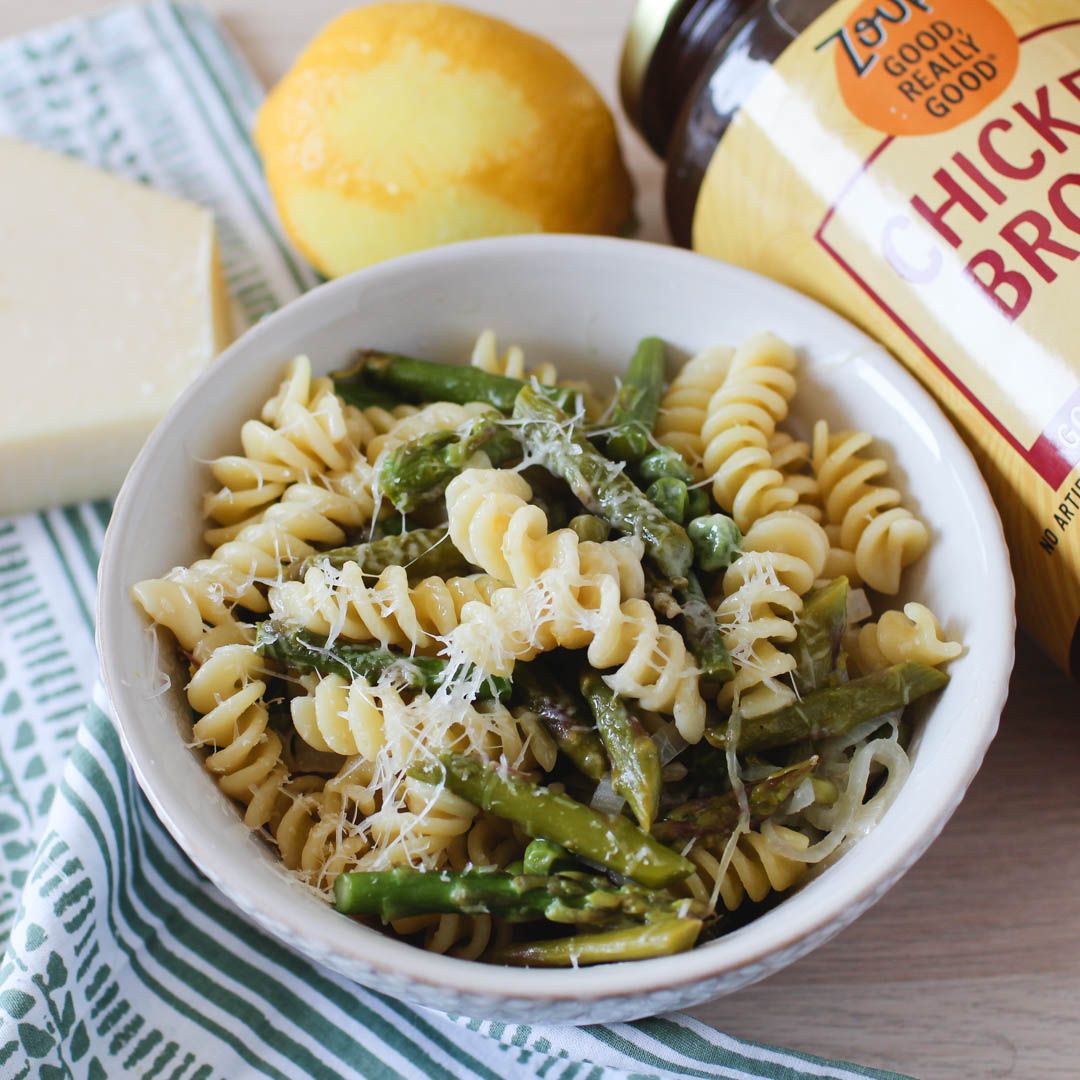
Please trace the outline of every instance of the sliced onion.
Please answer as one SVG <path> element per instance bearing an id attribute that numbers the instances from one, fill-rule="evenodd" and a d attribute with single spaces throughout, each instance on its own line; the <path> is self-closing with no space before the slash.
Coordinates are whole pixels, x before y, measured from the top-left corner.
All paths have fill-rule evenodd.
<path id="1" fill-rule="evenodd" d="M 613 790 L 610 774 L 604 776 L 598 784 L 590 803 L 591 808 L 601 813 L 612 815 L 620 813 L 625 803 L 625 799 Z"/>
<path id="2" fill-rule="evenodd" d="M 847 597 L 847 620 L 850 627 L 866 620 L 872 616 L 872 609 L 864 588 L 849 590 Z"/>
<path id="3" fill-rule="evenodd" d="M 670 721 L 656 731 L 652 738 L 657 747 L 661 766 L 666 765 L 679 755 L 689 745 L 677 729 L 675 722 Z"/>
<path id="4" fill-rule="evenodd" d="M 772 848 L 781 855 L 801 862 L 818 863 L 834 854 L 847 838 L 865 835 L 879 821 L 909 772 L 909 761 L 903 749 L 894 737 L 875 740 L 862 746 L 852 757 L 846 787 L 836 804 L 829 808 L 817 808 L 813 818 L 808 814 L 807 819 L 827 833 L 821 839 L 804 850 L 800 850 L 785 842 L 771 819 L 763 823 L 761 830 Z M 864 804 L 871 766 L 876 761 L 888 769 L 888 778 L 871 800 Z"/>
<path id="5" fill-rule="evenodd" d="M 871 735 L 887 724 L 893 727 L 892 737 L 896 735 L 903 708 L 881 715 L 862 722 L 843 735 L 836 736 L 823 742 L 820 748 L 820 755 L 825 762 L 836 758 L 862 743 Z"/>
<path id="6" fill-rule="evenodd" d="M 807 808 L 815 801 L 815 792 L 811 779 L 808 775 L 799 785 L 791 795 L 788 806 L 788 813 L 796 813 Z"/>

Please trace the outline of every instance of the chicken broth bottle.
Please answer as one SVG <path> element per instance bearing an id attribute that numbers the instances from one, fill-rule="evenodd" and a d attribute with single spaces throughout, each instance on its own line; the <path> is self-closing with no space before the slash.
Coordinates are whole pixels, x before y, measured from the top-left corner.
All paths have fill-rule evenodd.
<path id="1" fill-rule="evenodd" d="M 1063 668 L 1080 669 L 1080 181 L 1080 2 L 1066 0 L 639 0 L 623 52 L 622 88 L 625 107 L 652 148 L 667 159 L 666 210 L 675 241 L 786 282 L 841 312 L 889 347 L 937 396 L 976 454 L 1002 515 L 1017 580 L 1020 620 Z"/>

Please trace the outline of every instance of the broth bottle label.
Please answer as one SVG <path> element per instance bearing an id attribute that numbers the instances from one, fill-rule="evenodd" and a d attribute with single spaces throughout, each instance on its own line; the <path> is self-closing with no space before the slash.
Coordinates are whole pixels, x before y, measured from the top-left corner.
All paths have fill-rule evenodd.
<path id="1" fill-rule="evenodd" d="M 934 391 L 975 450 L 1002 512 L 1017 574 L 1021 618 L 1064 666 L 1080 613 L 1080 199 L 1080 10 L 1074 0 L 842 0 L 828 9 L 788 48 L 756 87 L 720 142 L 699 196 L 694 223 L 696 249 L 751 267 L 808 292 L 850 317 L 891 348 Z"/>

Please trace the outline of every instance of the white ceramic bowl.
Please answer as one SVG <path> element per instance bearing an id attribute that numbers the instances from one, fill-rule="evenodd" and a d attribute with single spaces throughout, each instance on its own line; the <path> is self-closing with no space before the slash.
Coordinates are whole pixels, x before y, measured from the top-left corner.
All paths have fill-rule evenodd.
<path id="1" fill-rule="evenodd" d="M 826 940 L 875 902 L 924 851 L 956 808 L 995 734 L 1013 658 L 1013 584 L 997 515 L 972 457 L 932 399 L 897 362 L 855 328 L 821 306 L 757 275 L 678 250 L 609 239 L 531 236 L 471 242 L 400 258 L 320 287 L 251 329 L 184 394 L 144 447 L 116 503 L 101 562 L 98 639 L 104 674 L 128 760 L 159 817 L 196 865 L 259 925 L 307 955 L 359 982 L 412 1001 L 463 1014 L 514 1020 L 583 1023 L 626 1019 L 692 1005 L 769 975 Z M 479 329 L 494 327 L 504 343 L 520 342 L 533 362 L 552 359 L 564 374 L 610 381 L 644 335 L 658 335 L 688 353 L 712 343 L 734 343 L 769 327 L 798 347 L 802 362 L 794 416 L 865 428 L 881 439 L 896 479 L 934 534 L 930 554 L 906 574 L 905 595 L 926 600 L 968 651 L 950 667 L 951 682 L 929 711 L 917 743 L 911 776 L 878 827 L 821 876 L 756 921 L 687 955 L 563 972 L 509 969 L 433 955 L 353 923 L 283 879 L 274 852 L 250 832 L 186 744 L 192 723 L 177 678 L 169 694 L 152 696 L 154 657 L 143 614 L 129 598 L 130 585 L 201 555 L 199 501 L 210 483 L 206 460 L 239 449 L 238 429 L 275 389 L 288 358 L 305 351 L 319 373 L 342 365 L 358 346 L 378 346 L 448 361 L 466 356 Z"/>

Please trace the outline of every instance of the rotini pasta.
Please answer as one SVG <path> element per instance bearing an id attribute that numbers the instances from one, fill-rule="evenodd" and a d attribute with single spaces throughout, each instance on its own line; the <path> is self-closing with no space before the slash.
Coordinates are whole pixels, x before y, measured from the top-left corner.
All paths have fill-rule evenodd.
<path id="1" fill-rule="evenodd" d="M 244 645 L 227 645 L 218 648 L 210 659 L 199 667 L 187 688 L 187 701 L 200 717 L 193 727 L 195 745 L 211 747 L 212 751 L 206 762 L 207 768 L 218 777 L 219 785 L 224 793 L 246 807 L 245 823 L 257 829 L 270 820 L 285 777 L 281 762 L 281 743 L 277 733 L 268 728 L 269 713 L 263 701 L 267 682 L 257 677 L 265 667 L 263 660 L 251 647 Z"/>
<path id="2" fill-rule="evenodd" d="M 796 494 L 798 501 L 792 508 L 819 523 L 823 521 L 824 513 L 820 504 L 820 491 L 818 483 L 810 470 L 810 446 L 805 442 L 795 439 L 785 431 L 777 430 L 768 441 L 773 467 L 781 472 L 784 485 Z M 831 545 L 822 573 L 822 580 L 827 582 L 845 576 L 853 587 L 862 583 L 855 565 L 854 555 L 839 546 L 839 527 L 826 524 L 825 529 Z"/>
<path id="3" fill-rule="evenodd" d="M 367 444 L 367 457 L 370 464 L 376 464 L 379 459 L 397 447 L 411 440 L 433 432 L 453 430 L 478 417 L 488 415 L 498 415 L 492 407 L 482 403 L 461 405 L 450 402 L 437 402 L 404 416 L 385 432 L 377 435 Z"/>
<path id="4" fill-rule="evenodd" d="M 787 432 L 776 429 L 767 442 L 771 458 L 772 467 L 780 471 L 785 486 L 795 492 L 798 501 L 792 508 L 820 522 L 823 515 L 819 502 L 819 492 L 817 481 L 809 471 L 810 447 L 806 442 L 794 438 Z"/>
<path id="5" fill-rule="evenodd" d="M 865 673 L 903 662 L 916 662 L 932 666 L 938 666 L 958 657 L 963 650 L 961 644 L 943 638 L 941 627 L 931 610 L 920 603 L 907 603 L 902 612 L 893 610 L 884 612 L 877 622 L 865 624 L 851 635 L 848 645 L 857 668 Z"/>
<path id="6" fill-rule="evenodd" d="M 519 345 L 512 345 L 500 356 L 494 331 L 490 329 L 484 329 L 477 339 L 470 358 L 471 365 L 489 373 L 525 381 L 534 379 L 542 385 L 555 385 L 557 381 L 557 371 L 552 363 L 544 363 L 533 369 L 526 369 L 524 352 Z"/>
<path id="7" fill-rule="evenodd" d="M 703 475 L 704 446 L 702 432 L 711 398 L 723 383 L 731 364 L 733 350 L 726 347 L 712 347 L 701 352 L 690 359 L 675 376 L 661 402 L 656 428 L 656 435 L 659 442 L 676 450 L 688 461 L 699 476 Z"/>
<path id="8" fill-rule="evenodd" d="M 333 546 L 342 542 L 346 535 L 342 526 L 356 527 L 369 519 L 371 503 L 361 480 L 349 496 L 309 484 L 293 484 L 280 500 L 215 549 L 209 557 L 170 572 L 167 576 L 138 583 L 133 589 L 136 597 L 152 620 L 168 628 L 186 651 L 203 660 L 216 645 L 250 640 L 250 628 L 234 616 L 235 606 L 260 615 L 270 610 L 265 587 L 282 576 L 282 567 L 317 551 L 316 544 Z"/>
<path id="9" fill-rule="evenodd" d="M 385 742 L 381 706 L 370 685 L 362 676 L 354 676 L 350 682 L 338 674 L 331 673 L 322 677 L 304 676 L 300 682 L 306 693 L 292 698 L 290 705 L 291 717 L 298 733 L 306 742 L 317 750 L 349 756 L 358 755 L 371 762 L 376 759 Z"/>
<path id="10" fill-rule="evenodd" d="M 511 926 L 503 920 L 493 920 L 490 915 L 472 915 L 445 914 L 441 915 L 419 916 L 392 921 L 391 925 L 396 933 L 406 937 L 423 931 L 423 947 L 430 951 L 469 960 L 479 960 L 490 950 L 495 950 L 509 942 L 511 935 Z"/>
<path id="11" fill-rule="evenodd" d="M 249 420 L 241 429 L 242 456 L 228 455 L 211 462 L 211 472 L 223 487 L 204 499 L 204 515 L 222 527 L 208 532 L 206 540 L 215 547 L 233 538 L 242 526 L 256 520 L 260 512 L 277 501 L 290 485 L 303 481 L 307 487 L 320 486 L 327 474 L 342 475 L 354 467 L 367 434 L 362 413 L 344 404 L 334 393 L 331 379 L 312 379 L 309 360 L 301 355 L 292 362 L 276 395 L 265 404 L 261 420 Z"/>
<path id="12" fill-rule="evenodd" d="M 686 882 L 687 889 L 692 896 L 715 910 L 718 900 L 728 912 L 736 910 L 748 896 L 752 902 L 760 902 L 771 892 L 783 892 L 798 884 L 807 874 L 807 864 L 793 859 L 777 850 L 761 832 L 751 831 L 741 834 L 735 843 L 726 866 L 722 857 L 703 847 L 695 847 L 688 855 L 697 870 Z M 783 828 L 779 836 L 794 848 L 806 848 L 809 843 L 807 837 L 792 829 Z"/>
<path id="13" fill-rule="evenodd" d="M 511 960 L 549 947 L 527 919 L 580 922 L 580 930 L 688 924 L 792 888 L 874 826 L 908 772 L 901 726 L 884 683 L 909 667 L 942 682 L 938 669 L 961 654 L 926 607 L 914 602 L 859 627 L 872 605 L 835 577 L 894 592 L 902 569 L 926 547 L 928 535 L 891 488 L 878 487 L 884 462 L 859 457 L 869 438 L 815 427 L 811 447 L 780 427 L 795 391 L 795 353 L 771 334 L 696 354 L 663 392 L 663 356 L 652 340 L 634 361 L 614 424 L 593 423 L 548 363 L 528 371 L 520 348 L 499 353 L 493 332 L 483 331 L 472 354 L 473 371 L 447 380 L 438 366 L 410 360 L 409 398 L 430 377 L 430 402 L 358 409 L 298 356 L 264 409 L 239 430 L 240 452 L 211 461 L 204 558 L 133 586 L 133 597 L 176 641 L 191 665 L 192 740 L 221 791 L 241 807 L 244 821 L 276 847 L 284 867 L 347 913 L 392 914 L 391 932 L 433 951 L 467 959 Z M 428 440 L 414 444 L 399 482 L 411 499 L 408 518 L 381 517 L 377 477 L 389 451 L 488 414 L 506 418 L 496 469 L 481 452 L 451 465 Z M 903 664 L 880 676 L 881 710 L 825 739 L 760 741 L 752 757 L 739 740 L 801 713 L 796 696 L 854 693 L 884 668 Z M 612 438 L 643 401 L 656 415 L 650 437 L 690 461 L 702 491 L 669 454 L 653 454 L 669 472 L 657 479 L 646 441 Z M 700 823 L 701 795 L 729 799 L 738 790 L 738 820 L 726 834 Z M 375 881 L 425 900 L 350 909 L 347 900 Z M 499 908 L 499 889 L 547 897 L 551 905 Z M 724 749 L 725 778 L 709 754 L 679 756 L 704 736 Z M 395 354 L 379 353 L 381 394 L 394 385 Z M 691 528 L 675 523 L 684 504 L 706 520 Z M 555 475 L 536 499 L 530 481 L 541 468 Z M 493 401 L 455 403 L 487 387 Z M 588 468 L 565 468 L 558 457 L 580 456 Z M 764 810 L 755 784 L 772 792 Z M 489 374 L 523 380 L 523 390 Z"/>
<path id="14" fill-rule="evenodd" d="M 529 734 L 503 705 L 490 702 L 439 710 L 430 707 L 430 699 L 422 697 L 404 705 L 398 692 L 383 685 L 374 687 L 358 675 L 348 680 L 337 674 L 301 677 L 298 684 L 304 692 L 293 697 L 289 706 L 298 734 L 315 749 L 375 762 L 388 747 L 398 759 L 410 759 L 418 750 L 474 753 L 487 760 L 507 760 L 516 768 L 527 769 L 536 761 Z"/>
<path id="15" fill-rule="evenodd" d="M 333 822 L 323 816 L 322 777 L 314 776 L 289 777 L 281 759 L 282 745 L 278 734 L 268 727 L 269 713 L 263 699 L 267 684 L 257 676 L 266 668 L 263 659 L 246 644 L 221 646 L 195 673 L 187 689 L 188 702 L 201 717 L 193 726 L 194 745 L 211 749 L 205 763 L 225 795 L 246 806 L 244 822 L 254 830 L 267 825 L 279 848 L 284 864 L 313 883 L 319 883 L 327 871 L 332 875 L 340 853 L 332 842 Z"/>
<path id="16" fill-rule="evenodd" d="M 301 627 L 334 640 L 339 636 L 354 641 L 375 641 L 384 646 L 410 647 L 421 652 L 436 652 L 444 639 L 459 623 L 463 606 L 471 601 L 487 602 L 499 584 L 495 578 L 481 574 L 443 580 L 432 576 L 410 587 L 404 566 L 388 567 L 370 586 L 356 562 L 349 562 L 339 572 L 328 566 L 310 568 L 302 581 L 283 582 L 270 588 L 269 605 L 276 618 L 287 626 Z"/>
<path id="17" fill-rule="evenodd" d="M 794 657 L 782 647 L 795 639 L 797 617 L 802 608 L 802 598 L 813 586 L 825 564 L 830 545 L 821 526 L 797 511 L 784 511 L 762 518 L 743 538 L 742 553 L 725 573 L 717 613 L 724 630 L 725 645 L 739 666 L 735 677 L 724 686 L 720 700 L 722 705 L 736 705 L 743 716 L 756 717 L 794 701 L 794 688 L 785 678 L 797 666 Z"/>
<path id="18" fill-rule="evenodd" d="M 795 506 L 799 497 L 773 462 L 769 444 L 777 424 L 786 416 L 795 388 L 795 356 L 791 348 L 772 335 L 764 334 L 751 339 L 737 349 L 724 382 L 710 399 L 701 433 L 705 475 L 712 478 L 713 496 L 722 509 L 730 512 L 740 529 L 745 531 L 760 517 Z"/>
<path id="19" fill-rule="evenodd" d="M 854 555 L 854 564 L 860 578 L 877 591 L 893 596 L 899 589 L 901 572 L 926 551 L 930 537 L 925 525 L 900 504 L 900 491 L 873 483 L 886 474 L 887 466 L 882 458 L 862 458 L 858 454 L 872 444 L 871 436 L 863 433 L 842 432 L 831 435 L 827 421 L 819 420 L 814 427 L 812 465 L 819 484 L 828 522 L 839 529 L 837 540 L 840 547 Z"/>

